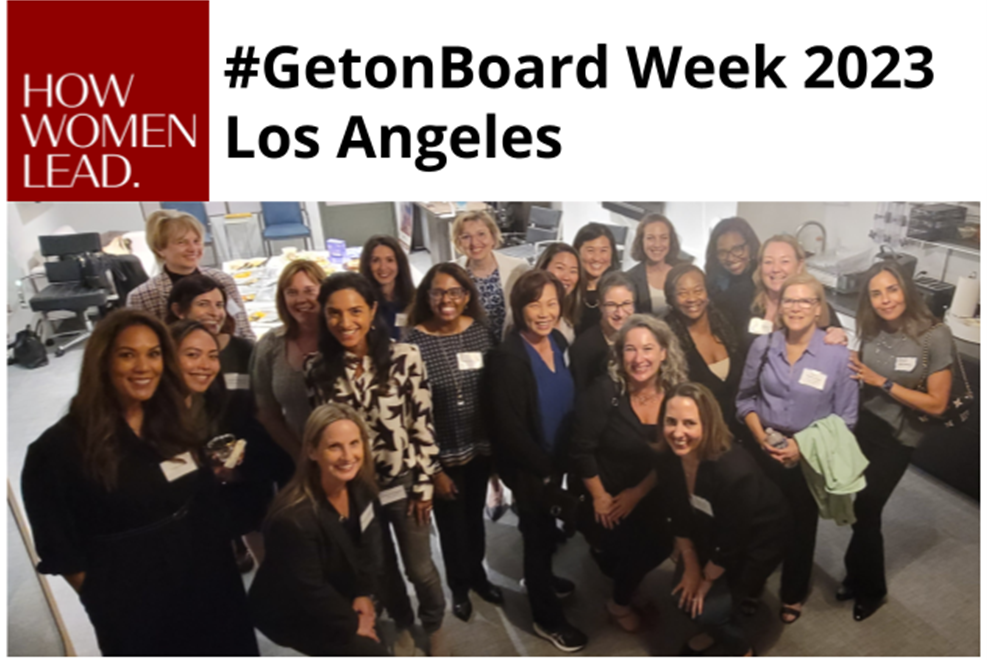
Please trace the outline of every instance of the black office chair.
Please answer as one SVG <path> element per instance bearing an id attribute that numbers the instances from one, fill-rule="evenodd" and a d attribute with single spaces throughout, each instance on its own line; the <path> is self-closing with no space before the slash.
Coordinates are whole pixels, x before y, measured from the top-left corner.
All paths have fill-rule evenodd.
<path id="1" fill-rule="evenodd" d="M 60 358 L 68 348 L 86 340 L 93 330 L 93 324 L 87 312 L 92 308 L 98 308 L 101 317 L 113 292 L 113 283 L 103 271 L 94 256 L 101 251 L 100 237 L 98 233 L 75 234 L 39 237 L 40 250 L 43 257 L 52 258 L 43 264 L 48 284 L 28 301 L 31 309 L 41 314 L 50 330 L 48 340 L 53 342 L 56 337 L 76 335 L 73 339 L 56 347 L 55 356 Z M 49 315 L 55 312 L 71 312 L 73 316 L 57 318 Z"/>
<path id="2" fill-rule="evenodd" d="M 512 257 L 526 259 L 530 264 L 534 264 L 545 245 L 560 240 L 562 211 L 538 206 L 531 206 L 524 240 L 524 244 L 512 246 L 498 251 L 501 253 Z"/>

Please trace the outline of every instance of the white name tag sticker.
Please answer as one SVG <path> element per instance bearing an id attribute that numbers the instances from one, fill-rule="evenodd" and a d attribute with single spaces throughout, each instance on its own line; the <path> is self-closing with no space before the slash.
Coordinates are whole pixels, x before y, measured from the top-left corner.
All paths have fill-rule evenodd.
<path id="1" fill-rule="evenodd" d="M 370 524 L 374 519 L 375 514 L 373 505 L 371 502 L 360 516 L 360 528 L 361 532 L 365 531 Z"/>
<path id="2" fill-rule="evenodd" d="M 392 503 L 407 498 L 407 493 L 404 486 L 396 486 L 380 492 L 379 497 L 380 504 L 385 506 Z"/>
<path id="3" fill-rule="evenodd" d="M 481 352 L 461 352 L 457 354 L 458 366 L 459 370 L 479 370 L 483 368 L 483 356 Z"/>
<path id="4" fill-rule="evenodd" d="M 912 372 L 917 365 L 917 357 L 897 357 L 895 363 L 895 371 Z"/>
<path id="5" fill-rule="evenodd" d="M 186 475 L 196 471 L 198 467 L 190 452 L 184 452 L 169 460 L 160 462 L 160 468 L 169 482 L 172 482 Z"/>
<path id="6" fill-rule="evenodd" d="M 802 373 L 798 383 L 821 391 L 824 390 L 827 379 L 827 375 L 822 372 L 812 369 L 805 368 Z"/>
<path id="7" fill-rule="evenodd" d="M 766 319 L 755 317 L 750 319 L 748 330 L 752 334 L 759 335 L 770 334 L 773 330 L 773 323 Z"/>
<path id="8" fill-rule="evenodd" d="M 690 501 L 693 508 L 711 517 L 714 517 L 713 510 L 710 502 L 704 498 L 693 494 L 690 498 Z"/>
<path id="9" fill-rule="evenodd" d="M 250 375 L 243 373 L 226 373 L 224 376 L 225 385 L 228 390 L 250 390 Z"/>
<path id="10" fill-rule="evenodd" d="M 399 328 L 406 327 L 408 323 L 408 315 L 404 313 L 397 313 L 395 317 L 395 326 Z"/>

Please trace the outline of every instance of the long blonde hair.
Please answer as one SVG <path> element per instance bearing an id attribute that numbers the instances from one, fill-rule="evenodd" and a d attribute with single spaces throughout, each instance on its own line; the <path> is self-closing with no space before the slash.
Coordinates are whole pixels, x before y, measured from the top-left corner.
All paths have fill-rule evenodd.
<path id="1" fill-rule="evenodd" d="M 608 373 L 617 386 L 621 394 L 627 391 L 627 378 L 622 357 L 627 335 L 632 330 L 638 328 L 647 328 L 666 352 L 666 356 L 659 369 L 658 376 L 658 386 L 666 392 L 674 386 L 688 379 L 688 366 L 676 335 L 665 322 L 649 314 L 634 314 L 628 318 L 616 335 L 610 351 L 610 357 L 608 365 Z"/>
<path id="2" fill-rule="evenodd" d="M 792 235 L 785 234 L 776 234 L 763 242 L 758 250 L 756 264 L 752 272 L 752 276 L 755 287 L 755 294 L 750 310 L 757 316 L 763 315 L 766 309 L 767 293 L 761 274 L 761 266 L 767 246 L 772 243 L 785 243 L 792 247 L 800 266 L 799 271 L 806 260 L 807 256 L 804 250 Z"/>
<path id="3" fill-rule="evenodd" d="M 373 492 L 377 490 L 374 461 L 369 439 L 369 430 L 363 418 L 349 405 L 331 402 L 319 406 L 311 413 L 304 428 L 302 444 L 295 474 L 286 486 L 278 494 L 271 506 L 267 516 L 269 520 L 289 509 L 306 501 L 315 506 L 326 497 L 321 484 L 321 472 L 318 464 L 310 458 L 310 453 L 318 447 L 325 429 L 339 421 L 348 420 L 357 425 L 361 436 L 364 452 L 363 463 L 356 478 Z"/>

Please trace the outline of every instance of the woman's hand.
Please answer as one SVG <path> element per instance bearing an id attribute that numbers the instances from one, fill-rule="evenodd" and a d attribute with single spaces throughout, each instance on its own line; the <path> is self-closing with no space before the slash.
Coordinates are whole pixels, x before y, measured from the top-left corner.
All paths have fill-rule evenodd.
<path id="1" fill-rule="evenodd" d="M 824 343 L 828 345 L 848 345 L 848 337 L 846 333 L 842 328 L 832 326 L 828 328 L 827 327 L 824 338 Z"/>
<path id="2" fill-rule="evenodd" d="M 610 513 L 610 517 L 615 524 L 625 517 L 629 516 L 643 497 L 643 495 L 637 487 L 632 487 L 624 490 L 612 499 L 612 503 Z"/>
<path id="3" fill-rule="evenodd" d="M 713 581 L 705 578 L 702 578 L 698 588 L 687 610 L 687 611 L 693 619 L 702 614 L 705 598 L 713 585 Z"/>
<path id="4" fill-rule="evenodd" d="M 409 498 L 407 515 L 416 519 L 417 524 L 424 526 L 428 525 L 430 521 L 430 514 L 432 507 L 432 499 L 427 500 L 415 498 Z"/>
<path id="5" fill-rule="evenodd" d="M 444 471 L 433 474 L 432 479 L 436 496 L 446 500 L 455 500 L 458 492 L 454 482 Z"/>
<path id="6" fill-rule="evenodd" d="M 850 368 L 854 373 L 853 378 L 868 385 L 878 387 L 882 386 L 887 379 L 883 376 L 879 375 L 866 365 L 859 359 L 859 353 L 853 350 L 850 354 Z"/>
<path id="7" fill-rule="evenodd" d="M 358 614 L 359 621 L 357 635 L 366 637 L 378 642 L 380 641 L 375 628 L 376 612 L 373 603 L 369 597 L 363 596 L 355 598 L 352 605 L 354 611 Z"/>
<path id="8" fill-rule="evenodd" d="M 789 437 L 787 447 L 780 449 L 767 444 L 762 445 L 763 449 L 773 458 L 787 467 L 795 465 L 799 462 L 801 456 L 797 442 L 794 438 Z"/>
<path id="9" fill-rule="evenodd" d="M 697 563 L 690 566 L 691 562 L 686 562 L 686 566 L 683 572 L 681 580 L 672 591 L 673 595 L 680 592 L 678 607 L 688 612 L 694 599 L 699 592 L 699 589 L 703 579 L 701 571 Z"/>
<path id="10" fill-rule="evenodd" d="M 597 522 L 607 529 L 612 529 L 616 523 L 610 517 L 613 506 L 614 499 L 606 491 L 593 497 L 594 517 Z"/>

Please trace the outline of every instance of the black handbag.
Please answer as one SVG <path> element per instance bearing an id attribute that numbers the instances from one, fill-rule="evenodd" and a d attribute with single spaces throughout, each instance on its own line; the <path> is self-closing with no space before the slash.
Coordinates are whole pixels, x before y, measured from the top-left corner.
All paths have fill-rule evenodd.
<path id="1" fill-rule="evenodd" d="M 938 416 L 915 410 L 915 418 L 920 422 L 929 426 L 940 425 L 946 428 L 952 428 L 960 425 L 969 419 L 972 409 L 976 402 L 976 398 L 971 389 L 962 361 L 957 352 L 954 343 L 953 348 L 954 361 L 951 367 L 952 381 L 949 400 L 945 412 Z M 927 380 L 929 376 L 929 344 L 933 330 L 938 324 L 928 330 L 923 337 L 923 348 L 922 359 L 923 373 L 921 381 L 916 390 L 927 393 Z M 961 387 L 962 394 L 955 394 Z"/>

